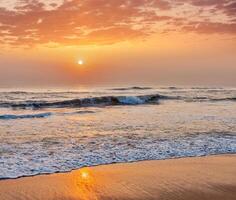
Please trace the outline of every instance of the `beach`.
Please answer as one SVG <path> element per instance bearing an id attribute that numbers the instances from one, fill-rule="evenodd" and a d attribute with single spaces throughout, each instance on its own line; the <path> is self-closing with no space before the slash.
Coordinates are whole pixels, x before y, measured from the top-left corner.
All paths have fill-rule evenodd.
<path id="1" fill-rule="evenodd" d="M 146 161 L 128 163 L 105 165 L 83 168 L 66 173 L 56 173 L 49 175 L 41 175 L 29 177 L 24 177 L 16 179 L 0 180 L 0 199 L 3 200 L 56 200 L 97 200 L 116 199 L 123 200 L 132 199 L 139 200 L 143 199 L 147 200 L 156 199 L 197 199 L 218 200 L 216 199 L 232 200 L 236 198 L 236 155 L 225 154 L 225 155 L 175 159 Z"/>
<path id="2" fill-rule="evenodd" d="M 236 200 L 236 44 L 236 0 L 79 0 L 0 0 L 0 200 Z"/>

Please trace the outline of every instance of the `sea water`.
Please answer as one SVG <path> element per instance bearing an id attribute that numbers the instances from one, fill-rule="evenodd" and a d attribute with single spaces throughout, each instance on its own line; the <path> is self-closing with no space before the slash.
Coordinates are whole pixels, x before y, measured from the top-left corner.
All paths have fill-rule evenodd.
<path id="1" fill-rule="evenodd" d="M 142 160 L 164 159 L 181 157 L 200 156 L 228 153 L 236 153 L 236 88 L 183 87 L 135 87 L 114 87 L 43 89 L 0 89 L 0 179 L 34 175 L 39 174 L 69 171 L 80 167 L 121 162 L 130 162 Z"/>

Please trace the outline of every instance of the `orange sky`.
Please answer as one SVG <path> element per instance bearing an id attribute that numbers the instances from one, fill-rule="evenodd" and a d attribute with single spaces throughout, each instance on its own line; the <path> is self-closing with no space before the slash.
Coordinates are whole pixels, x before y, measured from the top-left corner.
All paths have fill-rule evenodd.
<path id="1" fill-rule="evenodd" d="M 172 85 L 223 85 L 236 86 L 235 78 L 236 72 L 236 0 L 230 0 L 10 0 L 6 1 L 0 0 L 0 86 L 38 85 L 111 84 L 149 84 Z M 86 63 L 82 66 L 76 64 L 80 58 Z"/>

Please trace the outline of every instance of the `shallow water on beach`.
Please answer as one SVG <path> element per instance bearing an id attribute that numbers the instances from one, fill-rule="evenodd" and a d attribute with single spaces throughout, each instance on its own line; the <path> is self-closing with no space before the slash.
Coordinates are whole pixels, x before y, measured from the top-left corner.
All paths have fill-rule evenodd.
<path id="1" fill-rule="evenodd" d="M 122 88 L 100 88 L 46 89 L 42 90 L 30 89 L 0 89 L 0 178 L 13 178 L 43 173 L 51 173 L 61 171 L 68 171 L 72 169 L 88 166 L 118 162 L 128 162 L 140 160 L 163 159 L 169 158 L 228 153 L 236 153 L 236 88 L 209 88 L 199 87 L 189 88 L 167 87 L 126 87 Z"/>

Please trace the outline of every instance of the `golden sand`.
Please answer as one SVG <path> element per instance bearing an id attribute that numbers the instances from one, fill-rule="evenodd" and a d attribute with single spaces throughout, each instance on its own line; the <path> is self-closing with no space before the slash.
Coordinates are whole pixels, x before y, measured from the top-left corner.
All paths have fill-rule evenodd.
<path id="1" fill-rule="evenodd" d="M 0 200 L 91 200 L 116 200 L 152 200 L 156 199 L 177 200 L 183 199 L 196 200 L 202 200 L 206 199 L 217 200 L 236 200 L 236 155 L 223 155 L 219 156 L 213 156 L 197 158 L 189 158 L 155 161 L 147 161 L 125 164 L 117 164 L 86 168 L 75 170 L 69 173 L 63 173 L 48 175 L 43 175 L 32 177 L 22 178 L 11 180 L 4 180 L 0 181 Z"/>

